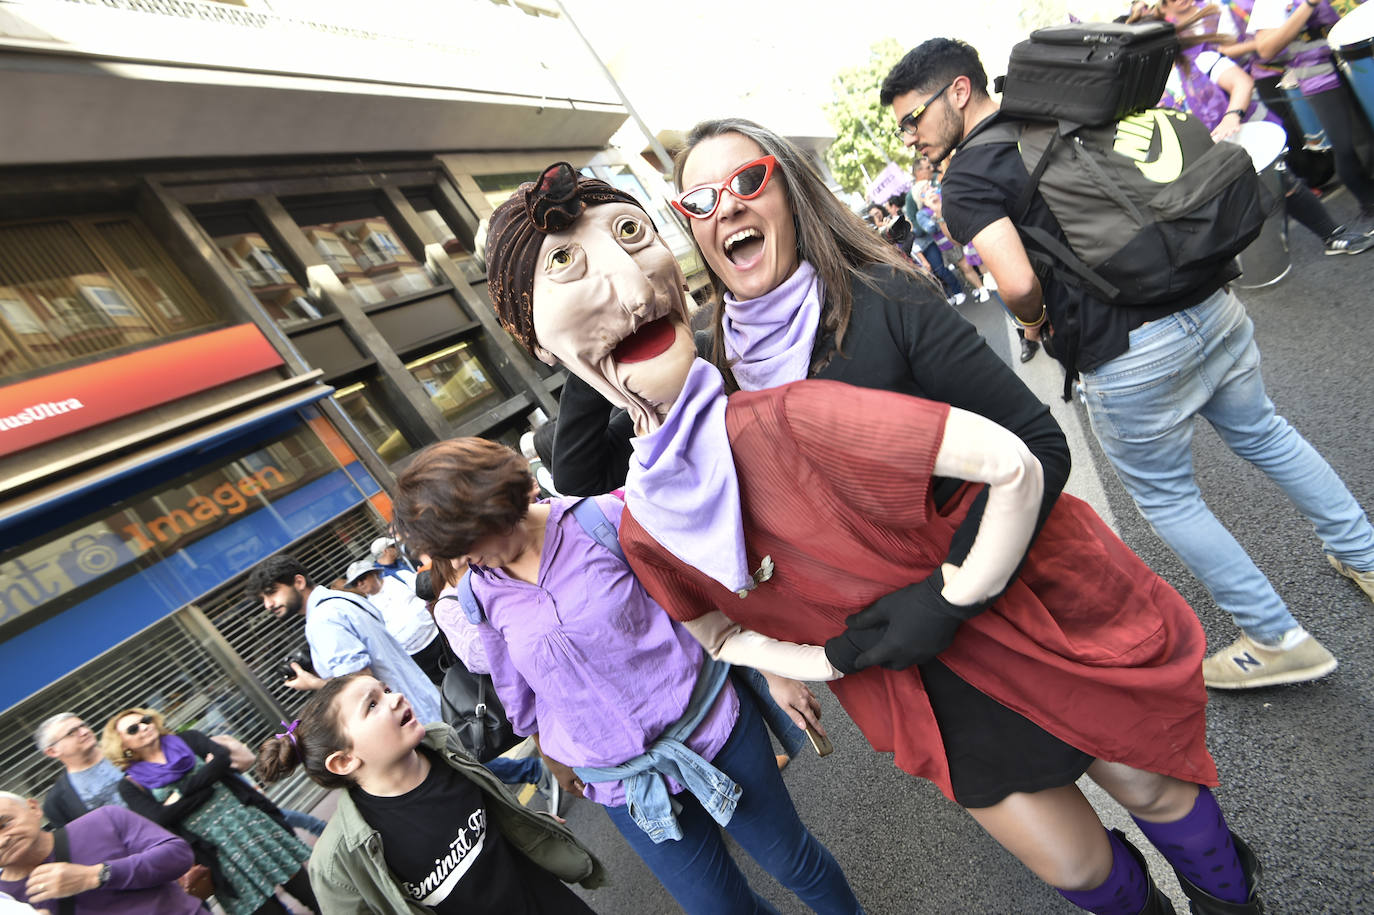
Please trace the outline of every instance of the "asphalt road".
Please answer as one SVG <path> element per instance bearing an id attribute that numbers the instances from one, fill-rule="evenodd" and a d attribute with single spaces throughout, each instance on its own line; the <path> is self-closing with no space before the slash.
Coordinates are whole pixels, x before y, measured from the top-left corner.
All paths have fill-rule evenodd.
<path id="1" fill-rule="evenodd" d="M 1267 478 L 1230 453 L 1201 421 L 1194 449 L 1198 480 L 1208 502 L 1270 577 L 1300 620 L 1341 660 L 1340 669 L 1318 684 L 1213 695 L 1209 707 L 1209 745 L 1222 773 L 1218 799 L 1236 831 L 1246 837 L 1263 861 L 1262 895 L 1269 915 L 1372 913 L 1374 903 L 1374 607 L 1355 586 L 1329 569 L 1310 526 Z M 1036 879 L 930 785 L 896 771 L 889 757 L 872 751 L 827 690 L 817 687 L 836 752 L 821 760 L 807 750 L 784 773 L 801 817 L 836 856 L 870 915 L 986 913 L 1029 915 L 1078 911 Z M 1371 356 L 1374 352 L 1374 250 L 1361 256 L 1324 257 L 1316 240 L 1298 228 L 1292 239 L 1293 272 L 1272 288 L 1242 292 L 1257 326 L 1268 392 L 1282 413 L 1324 454 L 1362 504 L 1374 507 L 1374 416 Z M 1070 491 L 1092 502 L 1131 547 L 1187 597 L 1205 626 L 1211 651 L 1228 644 L 1236 636 L 1232 623 L 1145 524 L 1096 447 L 1079 404 L 1059 403 L 1060 369 L 1042 353 L 1023 368 L 1023 378 L 1055 408 L 1076 449 Z M 566 811 L 570 825 L 608 865 L 614 885 L 584 895 L 601 915 L 667 915 L 681 911 L 593 804 L 575 800 Z M 1006 322 L 994 303 L 961 308 L 1008 361 L 1013 361 Z M 752 884 L 784 914 L 809 912 L 736 848 L 736 854 Z M 1187 912 L 1176 884 L 1156 858 L 1155 877 Z M 1105 820 L 1124 825 L 1120 809 L 1099 794 L 1094 799 Z M 1350 216 L 1353 204 L 1343 194 L 1329 203 L 1337 219 Z"/>

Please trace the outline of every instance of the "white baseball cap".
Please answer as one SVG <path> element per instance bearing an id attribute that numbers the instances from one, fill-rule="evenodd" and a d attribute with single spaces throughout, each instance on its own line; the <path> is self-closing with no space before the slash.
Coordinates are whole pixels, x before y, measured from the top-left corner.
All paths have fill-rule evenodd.
<path id="1" fill-rule="evenodd" d="M 369 559 L 360 559 L 348 565 L 345 575 L 345 582 L 350 585 L 367 574 L 373 572 L 379 572 L 380 570 L 376 563 Z"/>

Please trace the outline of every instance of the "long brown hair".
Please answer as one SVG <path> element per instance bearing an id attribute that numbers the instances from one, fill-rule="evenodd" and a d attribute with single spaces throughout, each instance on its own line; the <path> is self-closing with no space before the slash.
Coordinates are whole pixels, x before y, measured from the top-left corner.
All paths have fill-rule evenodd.
<path id="1" fill-rule="evenodd" d="M 1186 49 L 1205 44 L 1223 46 L 1234 43 L 1235 39 L 1231 36 L 1215 32 L 1194 32 L 1190 31 L 1194 26 L 1211 18 L 1220 17 L 1221 7 L 1215 4 L 1209 4 L 1203 7 L 1193 9 L 1187 15 L 1173 23 L 1182 49 Z M 1141 9 L 1133 9 L 1127 18 L 1127 24 L 1146 21 L 1167 21 L 1164 11 L 1158 3 Z M 1186 74 L 1190 74 L 1193 67 L 1192 59 L 1181 54 L 1176 62 Z"/>
<path id="2" fill-rule="evenodd" d="M 683 172 L 693 150 L 702 141 L 732 133 L 748 138 L 776 160 L 775 179 L 782 179 L 795 226 L 799 258 L 811 262 L 823 284 L 825 295 L 818 330 L 818 340 L 829 336 L 835 345 L 818 350 L 811 366 L 811 375 L 823 369 L 842 348 L 853 308 L 852 282 L 857 279 L 876 290 L 876 282 L 861 271 L 866 265 L 883 264 L 918 277 L 914 265 L 880 237 L 864 221 L 841 204 L 824 183 L 803 153 L 787 139 L 747 119 L 725 118 L 700 122 L 690 131 L 684 148 L 675 156 L 673 182 L 681 192 Z M 714 294 L 710 359 L 723 373 L 729 390 L 737 387 L 725 356 L 722 326 L 725 284 L 707 265 Z M 690 221 L 679 218 L 703 263 L 707 264 L 691 232 Z"/>

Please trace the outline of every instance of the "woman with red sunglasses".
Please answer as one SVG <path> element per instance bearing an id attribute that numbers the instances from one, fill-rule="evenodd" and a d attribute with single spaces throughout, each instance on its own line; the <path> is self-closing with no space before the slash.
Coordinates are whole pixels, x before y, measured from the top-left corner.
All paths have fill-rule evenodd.
<path id="1" fill-rule="evenodd" d="M 1173 912 L 1124 836 L 1109 834 L 1074 783 L 1085 772 L 1131 812 L 1143 831 L 1170 856 L 1197 912 L 1259 912 L 1257 861 L 1230 832 L 1206 785 L 1217 783 L 1206 749 L 1201 629 L 1189 606 L 1111 533 L 1085 504 L 1061 494 L 1069 469 L 1068 446 L 1048 411 L 926 280 L 891 259 L 890 249 L 838 203 L 792 144 L 751 122 L 730 119 L 698 125 L 676 163 L 677 198 L 719 294 L 707 352 L 735 396 L 724 409 L 750 570 L 766 549 L 777 572 L 743 600 L 722 600 L 720 560 L 660 537 L 671 515 L 728 511 L 702 461 L 688 462 L 701 481 L 697 500 L 675 492 L 678 511 L 655 521 L 631 499 L 621 540 L 644 587 L 720 656 L 742 635 L 821 644 L 836 674 L 831 687 L 876 749 L 894 752 L 897 766 L 932 780 L 1002 844 L 1081 909 L 1118 915 Z M 993 463 L 1021 450 L 1043 483 L 1028 511 L 1029 524 L 997 584 L 971 600 L 950 590 L 965 587 L 986 533 L 1001 541 L 1011 516 L 996 495 L 977 459 L 959 467 L 931 457 L 944 440 L 958 445 L 953 418 L 976 425 L 989 418 L 1021 440 L 964 439 Z M 644 462 L 659 448 L 635 403 L 643 383 L 596 387 L 636 420 L 634 489 L 645 490 Z M 935 405 L 833 387 L 805 391 L 789 384 L 809 377 L 919 396 Z M 607 441 L 604 411 L 581 439 Z M 550 284 L 534 304 L 550 307 L 563 293 Z M 1221 868 L 1208 874 L 1182 860 L 1191 855 Z M 595 372 L 559 357 L 574 372 L 596 381 Z M 650 507 L 670 493 L 641 491 Z M 541 332 L 538 346 L 556 354 L 556 344 Z M 493 290 L 498 310 L 516 308 Z"/>

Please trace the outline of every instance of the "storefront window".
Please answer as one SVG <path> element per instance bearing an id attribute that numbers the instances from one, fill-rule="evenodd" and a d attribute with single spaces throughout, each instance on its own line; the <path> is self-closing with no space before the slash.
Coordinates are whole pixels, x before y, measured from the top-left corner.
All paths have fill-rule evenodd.
<path id="1" fill-rule="evenodd" d="M 432 288 L 436 285 L 428 270 L 404 247 L 392 226 L 369 202 L 294 206 L 288 208 L 316 252 L 348 288 L 365 304 L 373 304 Z"/>
<path id="2" fill-rule="evenodd" d="M 522 183 L 535 181 L 540 175 L 535 171 L 490 175 L 475 175 L 474 179 L 490 205 L 494 209 L 506 201 Z"/>
<path id="3" fill-rule="evenodd" d="M 25 617 L 39 610 L 43 619 L 170 557 L 180 554 L 182 563 L 200 569 L 215 565 L 234 566 L 253 548 L 250 530 L 241 531 L 249 540 L 220 534 L 237 520 L 277 501 L 339 466 L 323 443 L 310 430 L 301 428 L 251 452 L 209 468 L 200 468 L 156 489 L 136 495 L 39 541 L 0 556 L 0 632 L 29 625 Z M 210 537 L 214 546 L 186 552 Z"/>
<path id="4" fill-rule="evenodd" d="M 322 310 L 295 281 L 263 236 L 254 231 L 216 236 L 214 240 L 225 260 L 252 291 L 270 317 L 284 329 L 323 317 Z"/>
<path id="5" fill-rule="evenodd" d="M 504 395 L 491 380 L 491 374 L 482 363 L 474 347 L 468 343 L 463 343 L 408 363 L 406 367 L 425 388 L 434 404 L 452 424 L 466 417 L 500 401 Z"/>
<path id="6" fill-rule="evenodd" d="M 59 366 L 70 361 L 158 339 L 187 330 L 220 325 L 223 321 L 200 296 L 141 225 L 133 217 L 95 220 L 71 220 L 0 227 L 0 377 Z"/>
<path id="7" fill-rule="evenodd" d="M 461 269 L 465 278 L 471 282 L 482 281 L 485 277 L 485 267 L 475 256 L 468 245 L 458 238 L 433 201 L 426 193 L 412 193 L 407 195 L 419 216 L 428 226 L 442 245 L 446 253 Z"/>
<path id="8" fill-rule="evenodd" d="M 381 405 L 376 389 L 376 380 L 370 380 L 349 385 L 338 390 L 333 395 L 340 407 L 351 419 L 373 449 L 388 464 L 393 463 L 411 452 L 414 446 L 403 434 Z"/>

